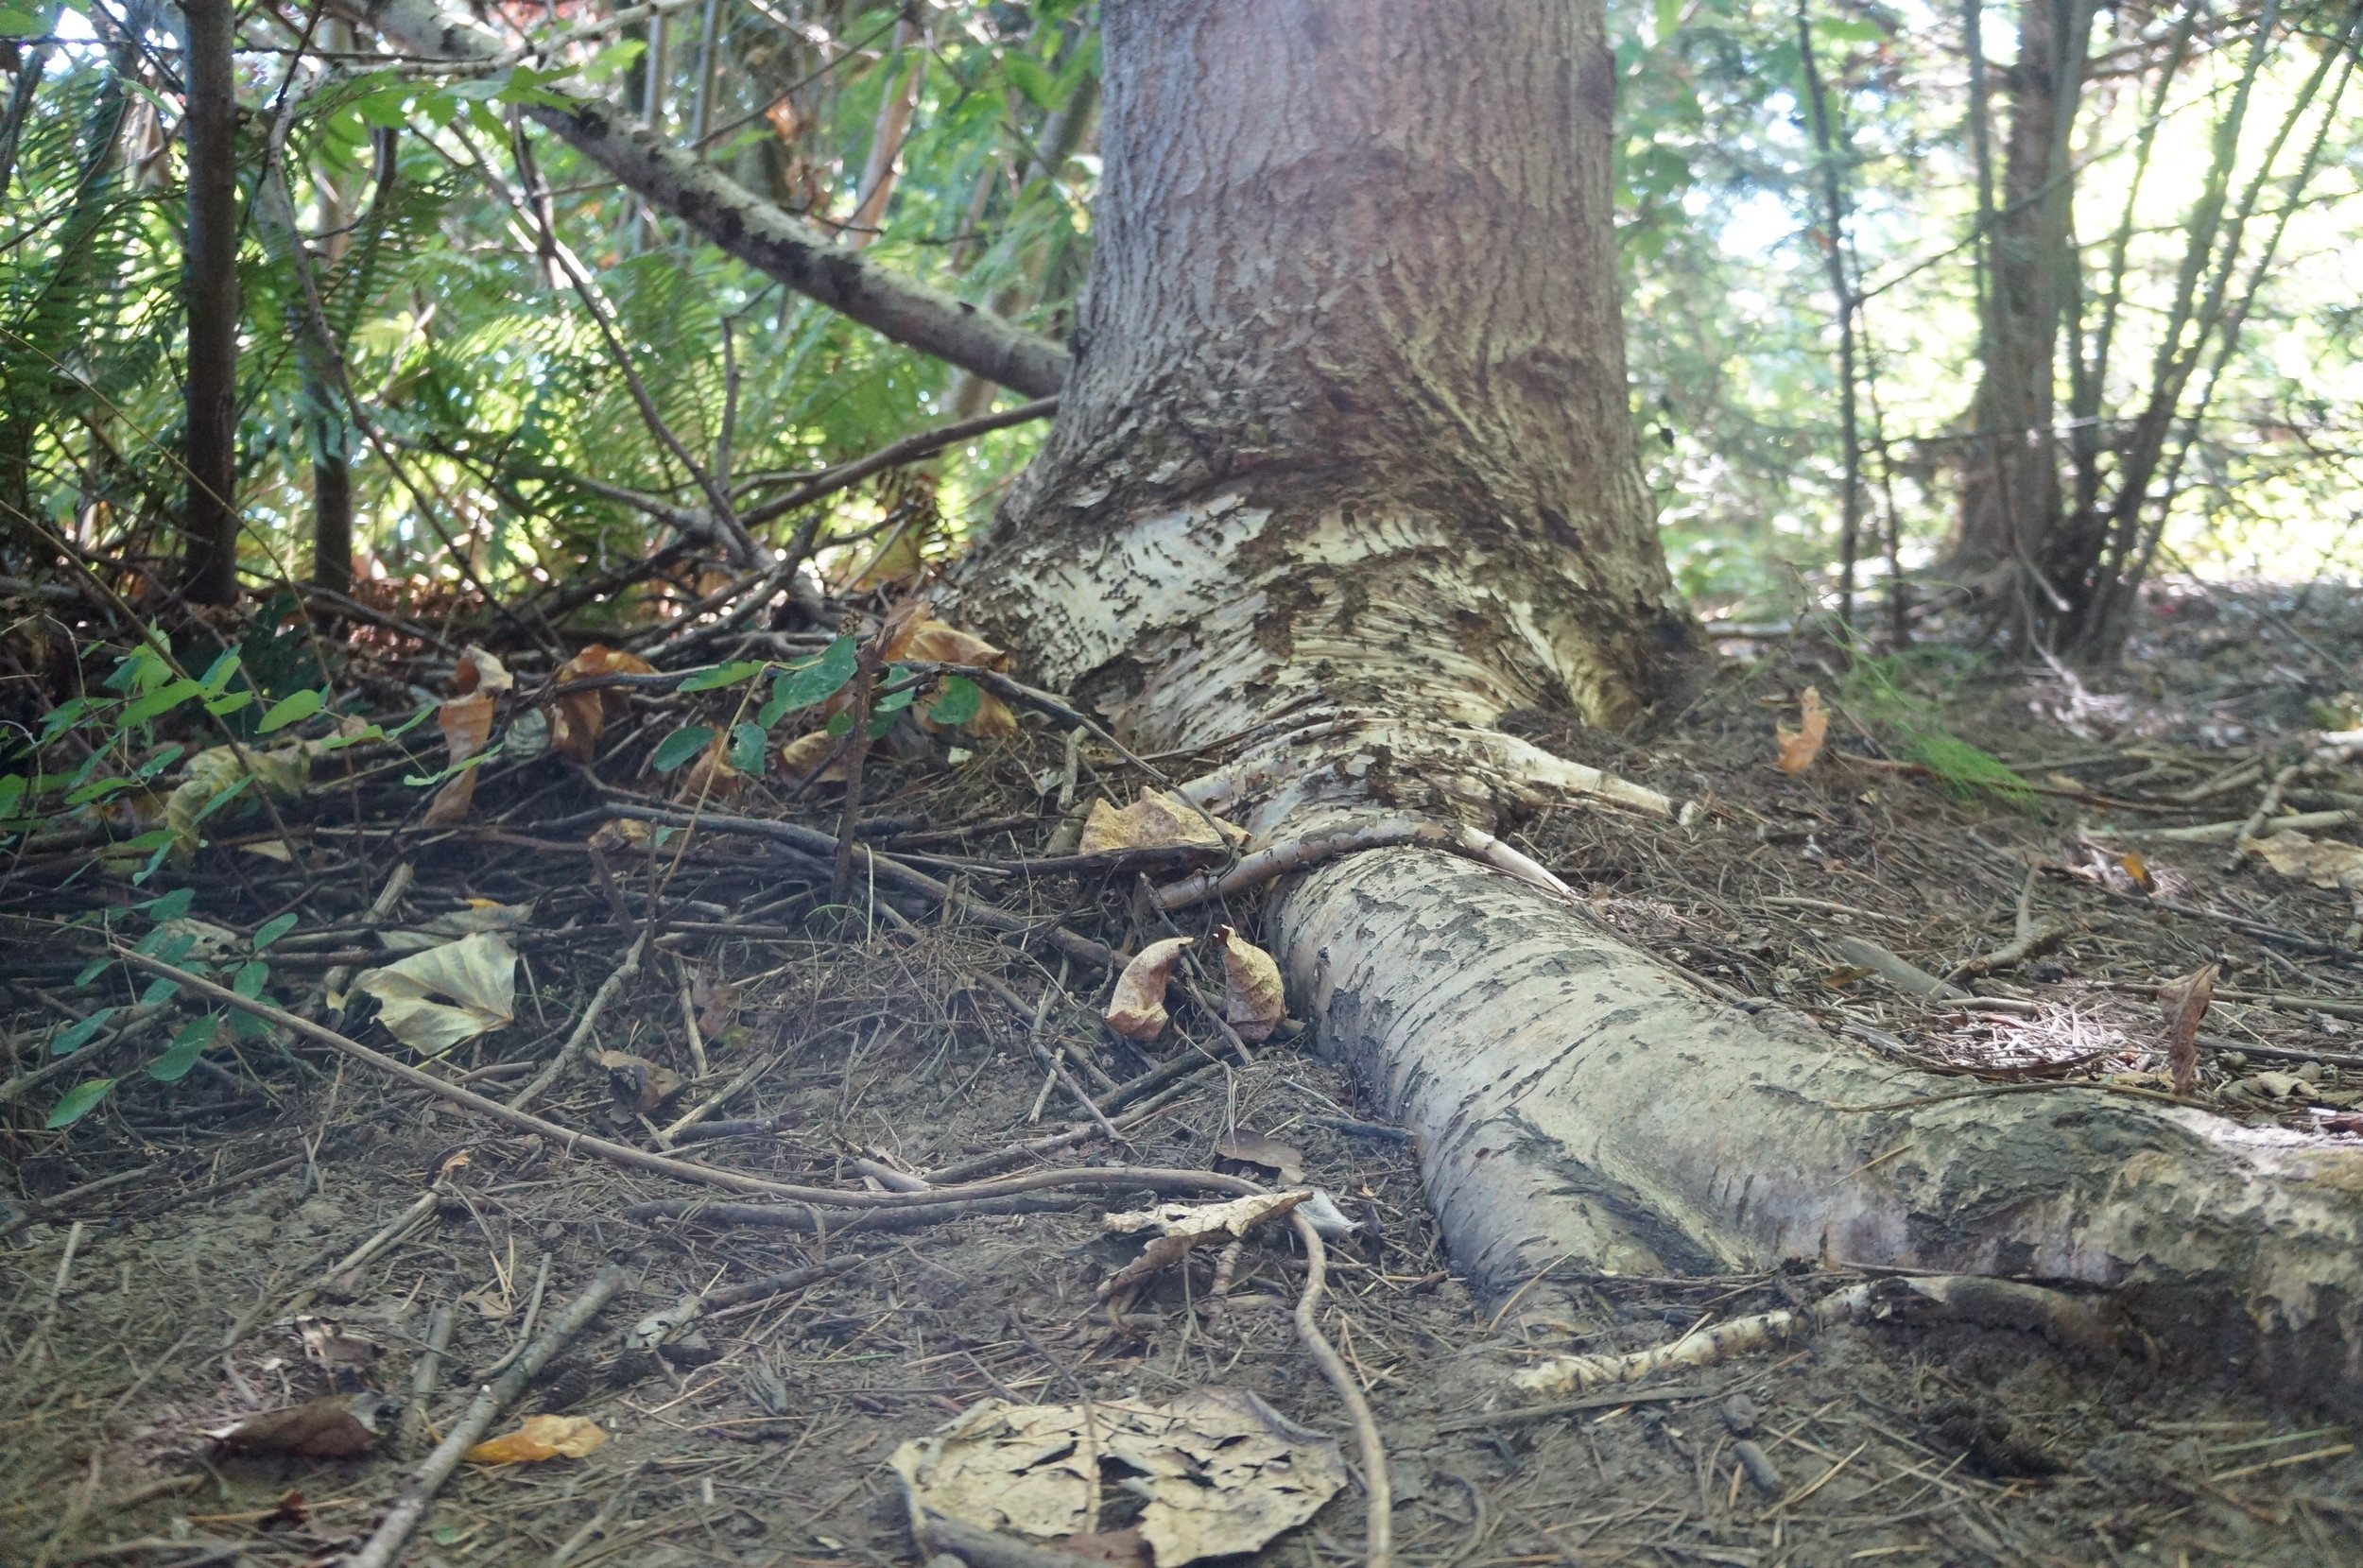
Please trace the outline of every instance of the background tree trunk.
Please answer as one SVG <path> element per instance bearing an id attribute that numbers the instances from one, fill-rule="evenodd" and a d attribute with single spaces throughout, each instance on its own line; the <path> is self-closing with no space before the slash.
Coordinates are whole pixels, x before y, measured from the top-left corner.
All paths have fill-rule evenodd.
<path id="1" fill-rule="evenodd" d="M 1982 572 L 2016 559 L 2041 562 L 2062 509 L 2059 450 L 2053 435 L 2058 352 L 2064 308 L 2075 281 L 2070 136 L 2079 101 L 2094 10 L 2093 0 L 2022 0 L 2017 61 L 2008 75 L 2012 112 L 2005 145 L 2002 193 L 1986 252 L 1990 259 L 1981 340 L 1982 378 L 1971 410 L 1973 437 L 1967 450 L 1959 530 L 1951 558 L 1956 570 Z"/>
<path id="2" fill-rule="evenodd" d="M 187 320 L 185 452 L 187 480 L 183 592 L 194 602 L 221 605 L 235 597 L 238 522 L 234 505 L 238 308 L 234 72 L 233 57 L 233 12 L 229 0 L 184 0 L 185 139 L 187 176 L 184 296 Z"/>
<path id="3" fill-rule="evenodd" d="M 1103 164 L 1090 283 L 1057 426 L 963 585 L 963 610 L 1029 648 L 1041 676 L 1096 697 L 1144 743 L 1181 747 L 1240 728 L 1307 694 L 1402 720 L 1487 728 L 1508 708 L 1557 708 L 1621 726 L 1682 683 L 1693 627 L 1671 589 L 1632 443 L 1611 217 L 1609 139 L 1614 78 L 1599 4 L 1441 3 L 1410 19 L 1372 0 L 1303 0 L 1263 6 L 1131 0 L 1105 14 Z"/>

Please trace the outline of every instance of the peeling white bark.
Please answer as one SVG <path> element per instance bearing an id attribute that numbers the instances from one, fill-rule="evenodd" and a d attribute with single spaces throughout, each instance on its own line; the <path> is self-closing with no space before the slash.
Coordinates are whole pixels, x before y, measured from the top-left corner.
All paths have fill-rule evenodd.
<path id="1" fill-rule="evenodd" d="M 2351 1414 L 2363 1413 L 2363 1153 L 2087 1087 L 1957 1099 L 1890 1110 L 1901 1100 L 1959 1094 L 1963 1080 L 1901 1073 L 1776 1009 L 1751 1019 L 1718 1006 L 1572 909 L 1483 868 L 1429 852 L 1388 849 L 1312 870 L 1277 905 L 1277 946 L 1293 999 L 1420 1141 L 1427 1189 L 1458 1261 L 1483 1291 L 1506 1294 L 1551 1265 L 1640 1274 L 1723 1272 L 1769 1266 L 1789 1258 L 2015 1276 L 2112 1287 L 2134 1323 L 2193 1368 L 2227 1373 Z"/>

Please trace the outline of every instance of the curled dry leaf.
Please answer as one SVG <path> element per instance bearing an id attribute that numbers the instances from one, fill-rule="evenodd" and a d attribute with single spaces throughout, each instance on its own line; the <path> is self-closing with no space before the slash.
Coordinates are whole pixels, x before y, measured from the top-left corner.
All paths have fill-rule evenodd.
<path id="1" fill-rule="evenodd" d="M 653 836 L 648 823 L 634 818 L 612 818 L 602 824 L 589 838 L 588 847 L 597 853 L 612 853 L 622 850 L 645 848 Z"/>
<path id="2" fill-rule="evenodd" d="M 1157 1568 L 1256 1551 L 1281 1532 L 1307 1520 L 1346 1484 L 1349 1475 L 1334 1437 L 1291 1423 L 1250 1392 L 1218 1387 L 1196 1389 L 1162 1407 L 1132 1401 L 1095 1401 L 1087 1405 L 1023 1405 L 988 1398 L 924 1439 L 903 1444 L 891 1457 L 913 1511 L 1053 1543 L 1063 1552 L 1090 1530 L 1102 1508 L 1100 1464 L 1121 1468 L 1124 1490 L 1147 1502 L 1134 1525 Z"/>
<path id="3" fill-rule="evenodd" d="M 268 1452 L 324 1458 L 349 1457 L 367 1453 L 376 1444 L 382 1419 L 399 1407 L 398 1403 L 372 1392 L 355 1395 L 324 1397 L 292 1408 L 257 1414 L 222 1428 L 208 1430 L 204 1435 L 232 1449 L 250 1452 Z"/>
<path id="4" fill-rule="evenodd" d="M 2242 848 L 2262 857 L 2276 873 L 2325 888 L 2363 889 L 2363 848 L 2334 840 L 2317 840 L 2297 833 L 2285 832 L 2243 841 Z"/>
<path id="5" fill-rule="evenodd" d="M 618 1105 L 628 1113 L 638 1114 L 652 1113 L 685 1086 L 685 1080 L 667 1068 L 639 1056 L 609 1049 L 595 1054 L 594 1060 L 608 1071 L 611 1090 Z"/>
<path id="6" fill-rule="evenodd" d="M 456 665 L 454 684 L 455 693 L 461 696 L 481 692 L 497 696 L 514 688 L 514 678 L 494 655 L 476 646 L 469 645 Z"/>
<path id="7" fill-rule="evenodd" d="M 1103 1301 L 1136 1284 L 1203 1243 L 1236 1240 L 1256 1223 L 1286 1214 L 1305 1201 L 1310 1194 L 1298 1191 L 1253 1195 L 1213 1204 L 1168 1203 L 1147 1210 L 1106 1215 L 1102 1222 L 1107 1232 L 1117 1233 L 1155 1228 L 1163 1233 L 1149 1242 L 1141 1256 L 1102 1283 L 1096 1294 Z"/>
<path id="8" fill-rule="evenodd" d="M 582 1458 L 607 1442 L 609 1434 L 589 1418 L 554 1415 L 538 1415 L 526 1419 L 518 1429 L 474 1445 L 464 1456 L 469 1461 L 485 1464 L 538 1462 L 559 1456 Z"/>
<path id="9" fill-rule="evenodd" d="M 1799 728 L 1793 731 L 1776 722 L 1777 764 L 1784 772 L 1794 774 L 1803 771 L 1816 760 L 1823 745 L 1829 721 L 1817 686 L 1809 685 L 1800 694 L 1801 719 Z"/>
<path id="10" fill-rule="evenodd" d="M 837 750 L 839 738 L 821 729 L 787 743 L 778 752 L 778 772 L 786 783 L 801 784 Z M 849 776 L 848 760 L 841 756 L 830 764 L 815 783 L 843 783 Z"/>
<path id="11" fill-rule="evenodd" d="M 1095 800 L 1082 830 L 1078 853 L 1094 853 L 1137 849 L 1198 846 L 1218 849 L 1226 846 L 1226 836 L 1216 823 L 1176 795 L 1143 788 L 1135 802 L 1118 810 L 1103 800 Z"/>
<path id="12" fill-rule="evenodd" d="M 1224 1019 L 1244 1041 L 1253 1044 L 1265 1041 L 1285 1016 L 1284 989 L 1277 963 L 1267 952 L 1240 938 L 1233 927 L 1218 926 L 1213 939 L 1222 955 L 1226 979 Z"/>
<path id="13" fill-rule="evenodd" d="M 2169 987 L 2160 989 L 2160 1006 L 2166 1025 L 2168 1065 L 2177 1094 L 2189 1095 L 2195 1082 L 2197 1060 L 2197 1032 L 2211 1006 L 2219 966 L 2211 962 Z"/>
<path id="14" fill-rule="evenodd" d="M 1164 1029 L 1169 1016 L 1164 1001 L 1173 968 L 1182 951 L 1194 943 L 1194 938 L 1171 938 L 1150 944 L 1127 965 L 1119 976 L 1104 1016 L 1108 1025 L 1128 1038 L 1144 1042 L 1153 1041 Z"/>
<path id="15" fill-rule="evenodd" d="M 571 692 L 556 699 L 551 717 L 551 747 L 577 761 L 591 762 L 607 721 L 629 711 L 629 693 L 617 687 Z M 638 655 L 593 644 L 561 665 L 552 678 L 555 685 L 612 675 L 655 674 L 654 666 Z"/>
<path id="16" fill-rule="evenodd" d="M 354 988 L 379 1000 L 381 1023 L 403 1043 L 424 1055 L 439 1055 L 464 1041 L 509 1024 L 513 1016 L 516 955 L 496 932 L 482 932 L 408 956 L 390 966 L 367 971 L 356 977 Z"/>

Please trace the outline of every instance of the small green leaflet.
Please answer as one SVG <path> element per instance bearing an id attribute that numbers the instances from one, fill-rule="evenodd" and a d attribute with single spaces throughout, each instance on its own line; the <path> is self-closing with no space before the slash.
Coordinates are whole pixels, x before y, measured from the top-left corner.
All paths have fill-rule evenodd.
<path id="1" fill-rule="evenodd" d="M 381 727 L 371 723 L 354 732 L 330 737 L 317 744 L 317 750 L 323 753 L 336 750 L 365 742 L 385 739 L 385 733 Z"/>
<path id="2" fill-rule="evenodd" d="M 964 677 L 947 676 L 940 683 L 938 697 L 925 715 L 932 723 L 947 728 L 957 728 L 974 719 L 981 710 L 982 691 L 974 681 Z"/>
<path id="3" fill-rule="evenodd" d="M 729 753 L 731 766 L 743 773 L 754 774 L 763 772 L 768 736 L 765 727 L 755 723 L 742 722 L 732 728 Z"/>
<path id="4" fill-rule="evenodd" d="M 63 803 L 69 807 L 78 807 L 95 801 L 122 789 L 131 787 L 136 781 L 124 777 L 112 777 L 91 784 L 68 793 Z"/>
<path id="5" fill-rule="evenodd" d="M 180 679 L 130 702 L 119 717 L 118 722 L 125 727 L 148 721 L 188 699 L 204 694 L 198 682 Z"/>
<path id="6" fill-rule="evenodd" d="M 92 704 L 92 699 L 86 697 L 77 697 L 52 710 L 44 718 L 40 743 L 45 746 L 75 725 L 81 715 Z"/>
<path id="7" fill-rule="evenodd" d="M 505 739 L 467 758 L 452 765 L 430 776 L 405 775 L 404 784 L 413 787 L 423 787 L 439 784 L 449 778 L 480 767 L 501 756 L 507 743 Z"/>
<path id="8" fill-rule="evenodd" d="M 21 37 L 37 35 L 44 30 L 39 16 L 34 11 L 0 7 L 0 37 Z"/>
<path id="9" fill-rule="evenodd" d="M 257 727 L 259 733 L 270 733 L 308 717 L 319 711 L 325 702 L 321 691 L 307 688 L 294 693 L 272 704 L 265 713 Z"/>
<path id="10" fill-rule="evenodd" d="M 681 682 L 677 689 L 682 693 L 693 693 L 717 689 L 741 683 L 759 675 L 766 666 L 763 663 L 741 661 L 722 663 L 712 668 L 696 672 Z"/>
<path id="11" fill-rule="evenodd" d="M 139 1003 L 142 1007 L 155 1006 L 170 1000 L 178 995 L 181 988 L 178 982 L 161 977 L 152 981 L 140 996 Z"/>
<path id="12" fill-rule="evenodd" d="M 102 1008 L 61 1031 L 52 1043 L 52 1056 L 64 1056 L 81 1048 L 105 1028 L 119 1008 L 110 1007 Z"/>
<path id="13" fill-rule="evenodd" d="M 244 962 L 234 974 L 232 988 L 235 994 L 249 1001 L 259 999 L 269 975 L 269 965 L 258 959 Z"/>
<path id="14" fill-rule="evenodd" d="M 113 961 L 112 956 L 103 956 L 94 960 L 78 972 L 73 983 L 76 988 L 87 986 L 107 969 Z"/>
<path id="15" fill-rule="evenodd" d="M 136 781 L 147 782 L 180 759 L 185 749 L 177 743 L 165 747 L 140 766 L 132 776 Z"/>
<path id="16" fill-rule="evenodd" d="M 865 728 L 865 735 L 868 740 L 875 741 L 884 737 L 892 728 L 894 721 L 893 711 L 879 711 L 871 714 Z"/>
<path id="17" fill-rule="evenodd" d="M 837 713 L 830 716 L 825 726 L 826 732 L 833 737 L 841 737 L 850 732 L 854 722 L 853 715 L 850 711 Z"/>
<path id="18" fill-rule="evenodd" d="M 814 661 L 784 670 L 774 683 L 772 698 L 757 718 L 768 728 L 790 711 L 816 704 L 836 694 L 854 678 L 857 664 L 857 648 L 852 636 L 839 636 Z"/>
<path id="19" fill-rule="evenodd" d="M 241 711 L 251 705 L 255 698 L 255 694 L 250 691 L 240 691 L 207 699 L 203 705 L 208 713 L 216 716 L 227 716 Z"/>
<path id="20" fill-rule="evenodd" d="M 72 1126 L 98 1105 L 112 1088 L 116 1080 L 112 1078 L 88 1080 L 66 1093 L 49 1113 L 44 1125 L 48 1129 L 55 1130 Z"/>
<path id="21" fill-rule="evenodd" d="M 651 766 L 659 774 L 669 774 L 701 752 L 714 737 L 716 732 L 709 726 L 691 726 L 675 731 L 661 742 L 652 757 Z"/>
<path id="22" fill-rule="evenodd" d="M 223 651 L 212 663 L 198 682 L 208 695 L 217 696 L 226 690 L 229 681 L 240 668 L 241 657 L 239 650 L 233 648 Z"/>
<path id="23" fill-rule="evenodd" d="M 299 923 L 299 917 L 291 912 L 274 918 L 256 930 L 251 941 L 252 951 L 259 954 L 290 931 Z"/>
<path id="24" fill-rule="evenodd" d="M 180 919 L 188 914 L 193 905 L 194 892 L 192 888 L 182 887 L 133 906 L 155 921 L 161 922 Z"/>
<path id="25" fill-rule="evenodd" d="M 149 1077 L 161 1082 L 177 1082 L 190 1072 L 204 1050 L 211 1045 L 218 1033 L 220 1021 L 217 1015 L 208 1014 L 191 1022 L 177 1033 L 167 1050 L 147 1067 Z"/>

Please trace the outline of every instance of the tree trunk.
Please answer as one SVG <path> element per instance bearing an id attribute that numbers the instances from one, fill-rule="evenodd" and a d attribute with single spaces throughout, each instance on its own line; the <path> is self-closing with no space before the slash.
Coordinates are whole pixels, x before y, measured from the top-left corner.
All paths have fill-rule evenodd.
<path id="1" fill-rule="evenodd" d="M 1459 753 L 1464 764 L 1532 752 L 1490 728 L 1506 709 L 1551 707 L 1620 727 L 1681 687 L 1693 663 L 1694 628 L 1672 593 L 1632 443 L 1615 278 L 1608 151 L 1614 78 L 1598 4 L 1444 4 L 1409 24 L 1370 0 L 1307 0 L 1263 6 L 1128 0 L 1104 14 L 1103 181 L 1094 215 L 1095 256 L 1058 422 L 964 586 L 964 612 L 1022 639 L 1046 677 L 1095 698 L 1147 744 L 1184 747 L 1253 724 L 1279 705 L 1320 697 L 1389 755 L 1371 754 L 1405 803 L 1441 805 L 1466 785 L 1491 805 L 1483 766 L 1419 779 L 1404 751 Z"/>
<path id="2" fill-rule="evenodd" d="M 1599 0 L 1463 0 L 1405 19 L 1373 0 L 1129 0 L 1105 10 L 1105 165 L 1076 367 L 1048 444 L 955 585 L 957 611 L 1027 651 L 1036 676 L 1092 701 L 1144 750 L 1225 746 L 1229 760 L 1183 787 L 1276 843 L 1408 811 L 1488 823 L 1574 788 L 1640 811 L 1668 803 L 1545 754 L 1493 727 L 1508 709 L 1554 707 L 1620 725 L 1682 690 L 1693 631 L 1670 593 L 1631 449 L 1615 293 L 1607 162 L 1611 80 Z M 1959 1081 L 1906 1074 L 1784 1013 L 1745 1019 L 1588 922 L 1539 870 L 1496 853 L 1523 878 L 1430 851 L 1395 847 L 1319 866 L 1278 898 L 1268 924 L 1297 1008 L 1420 1138 L 1424 1180 L 1458 1264 L 1496 1300 L 1550 1266 L 1657 1273 L 1768 1267 L 1786 1258 L 2000 1273 L 2111 1286 L 2157 1346 L 2356 1410 L 2363 1159 L 2094 1088 L 1961 1097 Z"/>
<path id="3" fill-rule="evenodd" d="M 185 447 L 187 473 L 183 592 L 189 599 L 201 604 L 227 604 L 236 595 L 235 413 L 239 294 L 235 267 L 237 241 L 233 16 L 230 0 L 184 0 L 186 109 L 183 124 L 187 175 L 184 298 L 187 320 Z"/>
<path id="4" fill-rule="evenodd" d="M 2062 508 L 2059 451 L 2053 436 L 2057 359 L 2064 307 L 2074 282 L 2070 132 L 2078 111 L 2094 11 L 2093 0 L 2021 0 L 2018 60 L 2008 75 L 2012 112 L 2005 145 L 2003 188 L 1986 252 L 1990 260 L 1981 341 L 1982 377 L 1972 407 L 1973 436 L 1967 448 L 1959 531 L 1951 557 L 1955 569 L 1977 574 L 2013 560 L 2042 561 Z"/>

